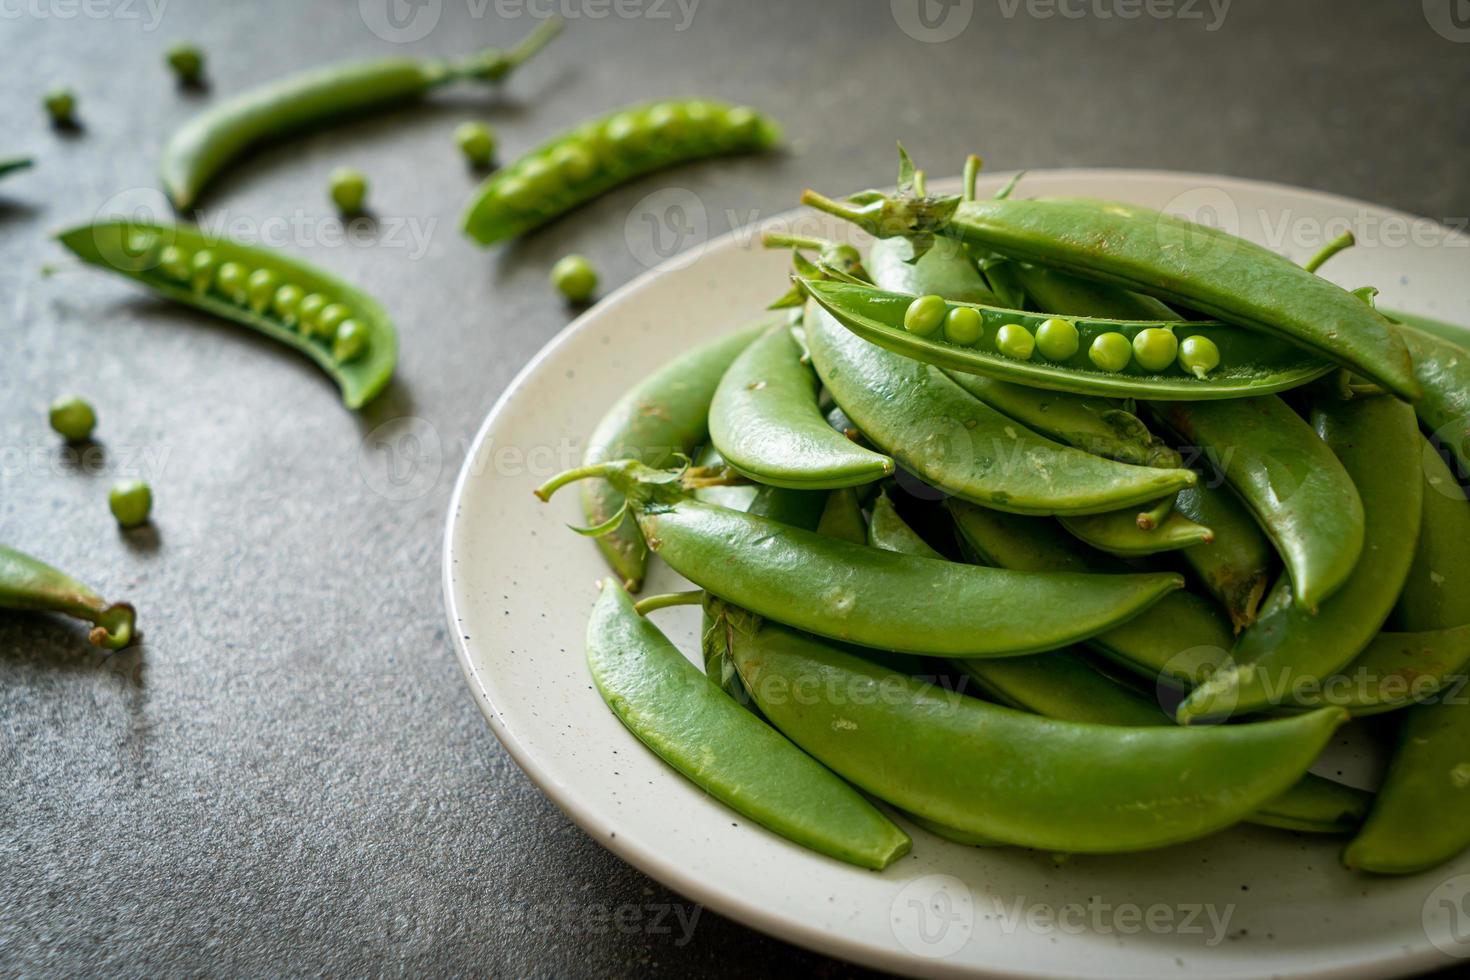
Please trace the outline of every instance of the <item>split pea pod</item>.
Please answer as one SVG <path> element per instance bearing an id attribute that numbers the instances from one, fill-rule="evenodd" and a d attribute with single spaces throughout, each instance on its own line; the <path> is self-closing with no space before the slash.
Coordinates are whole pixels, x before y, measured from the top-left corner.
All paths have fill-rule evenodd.
<path id="1" fill-rule="evenodd" d="M 477 191 L 462 220 L 463 232 L 483 246 L 525 234 L 558 216 L 638 176 L 689 161 L 718 155 L 761 152 L 773 147 L 781 136 L 776 122 L 751 108 L 698 99 L 631 106 L 587 123 L 544 144 L 489 177 Z"/>
<path id="2" fill-rule="evenodd" d="M 1112 575 L 1016 573 L 885 552 L 693 500 L 681 487 L 679 472 L 654 471 L 631 460 L 586 467 L 561 474 L 536 492 L 544 500 L 566 483 L 589 478 L 606 478 L 624 495 L 650 548 L 678 572 L 711 594 L 757 613 L 821 635 L 881 650 L 950 656 L 1007 656 L 1053 648 L 1107 629 L 1135 616 L 1183 583 L 1177 575 L 1162 573 Z M 1067 609 L 1065 618 L 1054 615 L 1057 608 Z"/>
<path id="3" fill-rule="evenodd" d="M 800 489 L 840 488 L 866 484 L 891 474 L 895 465 L 890 457 L 865 449 L 829 426 L 818 406 L 818 380 L 813 368 L 801 362 L 801 352 L 784 320 L 765 332 L 736 358 L 722 378 L 709 408 L 709 435 L 725 461 L 743 475 L 768 485 Z"/>
<path id="4" fill-rule="evenodd" d="M 1179 722 L 1249 713 L 1292 701 L 1297 691 L 1313 692 L 1366 648 L 1387 619 L 1407 578 L 1420 532 L 1424 483 L 1421 473 L 1421 449 L 1412 406 L 1385 395 L 1341 400 L 1324 390 L 1312 403 L 1312 423 L 1323 445 L 1331 451 L 1355 485 L 1367 517 L 1361 559 L 1347 568 L 1348 577 L 1317 609 L 1295 598 L 1292 582 L 1279 581 L 1266 600 L 1257 621 L 1241 633 L 1232 652 L 1230 664 L 1207 679 L 1186 698 L 1177 711 Z M 1312 548 L 1330 546 L 1332 542 L 1310 541 Z"/>
<path id="5" fill-rule="evenodd" d="M 186 224 L 168 225 L 119 220 L 80 226 L 61 233 L 57 239 L 85 263 L 116 273 L 170 299 L 255 330 L 309 357 L 337 384 L 347 407 L 357 410 L 381 392 L 390 380 L 396 365 L 398 339 L 393 323 L 381 305 L 366 293 L 331 274 L 277 252 L 209 234 Z"/>
<path id="6" fill-rule="evenodd" d="M 709 408 L 719 381 L 734 359 L 763 332 L 784 318 L 779 314 L 771 314 L 734 333 L 706 343 L 664 365 L 633 387 L 608 410 L 589 438 L 584 454 L 585 465 L 631 457 L 655 468 L 671 465 L 679 455 L 689 456 L 706 439 Z M 625 519 L 613 530 L 595 539 L 609 565 L 631 592 L 639 591 L 646 573 L 648 550 L 635 522 Z M 601 526 L 624 510 L 624 496 L 607 481 L 590 480 L 582 486 L 583 514 L 590 525 Z"/>
<path id="7" fill-rule="evenodd" d="M 113 650 L 123 649 L 133 641 L 135 633 L 135 609 L 127 603 L 109 603 L 92 589 L 62 572 L 34 558 L 0 544 L 0 608 L 17 610 L 58 613 L 92 623 L 94 627 L 89 634 L 90 643 Z"/>
<path id="8" fill-rule="evenodd" d="M 1175 501 L 1175 511 L 1196 523 L 1211 528 L 1215 539 L 1209 544 L 1185 548 L 1180 554 L 1199 581 L 1226 609 L 1237 632 L 1255 622 L 1261 601 L 1269 584 L 1274 561 L 1272 546 L 1251 514 L 1227 488 L 1203 484 L 1181 491 Z"/>
<path id="9" fill-rule="evenodd" d="M 843 861 L 877 871 L 908 852 L 912 841 L 862 796 L 737 703 L 693 666 L 654 624 L 635 612 L 630 597 L 615 579 L 605 580 L 587 631 L 587 662 L 598 691 L 621 722 L 643 743 L 708 794 L 783 837 Z"/>
<path id="10" fill-rule="evenodd" d="M 196 116 L 173 134 L 165 148 L 160 167 L 164 186 L 176 209 L 190 208 L 208 183 L 231 162 L 252 147 L 298 132 L 319 128 L 334 121 L 409 102 L 438 87 L 460 79 L 499 82 L 558 34 L 562 23 L 555 18 L 542 23 L 513 48 L 503 51 L 490 48 L 460 62 L 398 58 L 330 65 L 291 76 L 235 96 Z"/>

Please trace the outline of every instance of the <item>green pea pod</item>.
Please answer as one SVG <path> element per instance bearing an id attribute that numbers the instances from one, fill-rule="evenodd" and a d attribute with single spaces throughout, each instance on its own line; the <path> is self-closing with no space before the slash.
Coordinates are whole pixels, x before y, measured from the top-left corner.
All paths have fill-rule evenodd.
<path id="1" fill-rule="evenodd" d="M 1204 450 L 1271 539 L 1287 566 L 1296 599 L 1310 611 L 1341 587 L 1355 567 L 1363 546 L 1364 509 L 1357 490 L 1342 464 L 1306 422 L 1277 397 L 1268 397 L 1209 403 L 1172 403 L 1153 406 L 1160 420 L 1189 445 Z"/>
<path id="2" fill-rule="evenodd" d="M 1198 524 L 1176 511 L 1171 511 L 1156 527 L 1142 528 L 1137 511 L 1130 510 L 1084 516 L 1063 516 L 1058 519 L 1064 528 L 1086 544 L 1115 555 L 1140 556 L 1210 544 L 1215 538 L 1211 528 Z"/>
<path id="3" fill-rule="evenodd" d="M 695 501 L 679 485 L 679 473 L 655 471 L 630 460 L 582 468 L 564 473 L 536 491 L 543 500 L 567 482 L 603 477 L 624 494 L 650 547 L 676 571 L 710 593 L 764 616 L 819 634 L 879 650 L 950 656 L 1006 656 L 1054 648 L 1109 628 L 1131 618 L 1183 584 L 1179 576 L 1165 573 L 1110 575 L 1018 573 L 893 554 Z"/>
<path id="4" fill-rule="evenodd" d="M 1071 275 L 1053 269 L 1022 263 L 1013 263 L 1017 281 L 1035 301 L 1038 308 L 1052 315 L 1085 317 L 1102 316 L 1135 321 L 1177 321 L 1181 319 L 1176 312 L 1156 298 L 1108 284 Z"/>
<path id="5" fill-rule="evenodd" d="M 937 559 L 941 559 L 942 555 L 925 542 L 898 514 L 890 498 L 884 492 L 874 502 L 868 528 L 868 544 L 872 547 L 894 552 Z"/>
<path id="6" fill-rule="evenodd" d="M 1415 373 L 1425 393 L 1415 407 L 1417 412 L 1438 443 L 1445 445 L 1455 456 L 1461 473 L 1470 474 L 1470 349 L 1466 348 L 1467 338 L 1462 332 L 1460 341 L 1452 342 L 1422 329 L 1429 321 L 1424 318 L 1414 317 L 1407 320 L 1416 326 L 1400 325 L 1397 330 L 1407 345 L 1413 358 Z M 1447 332 L 1454 328 L 1440 324 L 1440 328 Z"/>
<path id="7" fill-rule="evenodd" d="M 1284 720 L 1197 730 L 1162 727 L 1127 728 L 1056 721 L 988 704 L 888 670 L 841 651 L 819 639 L 767 621 L 754 636 L 740 638 L 731 654 L 742 678 L 766 716 L 797 745 L 860 788 L 907 811 L 950 828 L 1017 845 L 1077 853 L 1139 850 L 1197 838 L 1238 822 L 1297 783 L 1347 714 L 1334 708 Z M 797 690 L 837 691 L 841 699 L 791 696 Z"/>
<path id="8" fill-rule="evenodd" d="M 1180 492 L 1175 501 L 1175 511 L 1194 522 L 1209 527 L 1214 533 L 1214 542 L 1185 548 L 1180 554 L 1200 582 L 1226 609 L 1237 632 L 1256 621 L 1259 605 L 1269 584 L 1274 558 L 1272 547 L 1257 522 L 1233 494 L 1225 488 L 1203 484 Z"/>
<path id="9" fill-rule="evenodd" d="M 115 650 L 128 646 L 135 637 L 135 609 L 127 603 L 110 604 L 90 588 L 58 570 L 13 549 L 0 544 L 0 608 L 17 610 L 59 613 L 94 624 L 88 639 L 95 645 Z"/>
<path id="10" fill-rule="evenodd" d="M 626 107 L 550 140 L 492 175 L 479 187 L 461 222 L 465 233 L 483 246 L 517 237 L 638 176 L 693 160 L 726 154 L 763 152 L 778 143 L 781 129 L 773 120 L 746 107 L 734 107 L 706 100 L 688 100 Z"/>
<path id="11" fill-rule="evenodd" d="M 819 534 L 860 545 L 866 544 L 868 533 L 856 492 L 851 487 L 829 492 L 816 530 Z"/>
<path id="12" fill-rule="evenodd" d="M 717 799 L 770 830 L 804 846 L 860 867 L 880 870 L 909 851 L 911 840 L 863 797 L 723 693 L 681 654 L 652 623 L 637 614 L 628 595 L 613 578 L 605 581 L 586 633 L 588 664 L 599 693 L 624 725 L 657 755 Z"/>
<path id="13" fill-rule="evenodd" d="M 906 238 L 878 239 L 870 248 L 868 263 L 874 283 L 882 284 L 885 289 L 919 295 L 939 295 L 950 301 L 998 306 L 1003 305 L 987 284 L 967 250 L 958 243 L 947 240 L 935 240 L 932 248 L 915 260 L 913 245 Z"/>
<path id="14" fill-rule="evenodd" d="M 398 339 L 393 323 L 379 303 L 363 291 L 322 270 L 273 251 L 210 235 L 190 225 L 162 225 L 133 221 L 111 221 L 75 227 L 58 235 L 58 240 L 84 262 L 121 275 L 175 301 L 258 331 L 309 357 L 339 385 L 344 403 L 351 409 L 359 409 L 386 388 L 396 365 Z M 311 298 L 325 316 L 328 309 L 339 315 L 329 331 L 320 328 L 321 321 L 303 322 L 296 311 L 305 298 Z M 220 273 L 228 265 L 238 268 L 240 284 L 220 283 Z M 250 273 L 261 273 L 269 289 L 252 291 L 246 284 Z M 358 345 L 349 353 L 338 344 L 348 324 Z"/>
<path id="15" fill-rule="evenodd" d="M 1355 718 L 1404 708 L 1433 699 L 1442 693 L 1458 689 L 1466 666 L 1470 661 L 1470 622 L 1460 627 L 1411 633 L 1380 632 L 1353 661 L 1321 685 L 1321 689 L 1290 699 L 1293 706 L 1316 707 L 1328 704 L 1347 708 Z"/>
<path id="16" fill-rule="evenodd" d="M 177 209 L 191 208 L 203 188 L 227 165 L 250 148 L 297 132 L 316 130 L 332 122 L 411 101 L 437 87 L 462 78 L 498 82 L 552 39 L 560 31 L 561 21 L 555 18 L 539 25 L 510 51 L 487 50 L 461 62 L 396 58 L 326 66 L 287 77 L 221 102 L 189 121 L 170 138 L 160 163 L 164 186 Z"/>
<path id="17" fill-rule="evenodd" d="M 633 387 L 609 409 L 588 439 L 583 463 L 590 464 L 631 457 L 655 468 L 671 465 L 679 455 L 689 456 L 706 437 L 709 407 L 721 377 L 736 357 L 763 332 L 782 318 L 782 314 L 768 314 L 753 324 L 727 336 L 710 341 L 670 361 Z M 634 520 L 624 520 L 611 532 L 595 539 L 610 567 L 633 593 L 641 589 L 647 566 L 648 550 Z M 624 509 L 624 496 L 607 481 L 591 480 L 582 487 L 583 514 L 590 525 L 601 527 Z"/>
<path id="18" fill-rule="evenodd" d="M 1420 438 L 1421 466 L 1424 479 L 1422 527 L 1414 558 L 1391 620 L 1397 629 L 1408 631 L 1442 629 L 1470 623 L 1470 572 L 1461 572 L 1465 562 L 1465 543 L 1470 540 L 1470 507 L 1454 474 L 1431 442 Z"/>
<path id="19" fill-rule="evenodd" d="M 873 443 L 928 482 L 972 501 L 1013 512 L 1039 514 L 1104 512 L 1154 500 L 1197 481 L 1189 470 L 1140 467 L 1105 459 L 1043 438 L 969 395 L 935 367 L 878 348 L 846 330 L 822 310 L 809 308 L 806 323 L 807 341 L 816 370 L 836 401 Z"/>
<path id="20" fill-rule="evenodd" d="M 33 159 L 26 157 L 12 157 L 0 159 L 0 177 L 16 172 L 30 168 L 33 164 Z"/>
<path id="21" fill-rule="evenodd" d="M 893 459 L 863 448 L 833 429 L 818 408 L 818 378 L 810 366 L 801 362 L 800 351 L 784 321 L 772 327 L 740 354 L 723 376 L 709 408 L 709 434 L 726 462 L 744 475 L 765 484 L 798 489 L 816 489 L 849 487 L 869 483 L 893 473 Z"/>
<path id="22" fill-rule="evenodd" d="M 1349 575 L 1339 588 L 1314 611 L 1294 598 L 1290 583 L 1280 581 L 1267 598 L 1257 622 L 1240 634 L 1231 655 L 1231 664 L 1210 677 L 1187 697 L 1176 713 L 1180 722 L 1247 714 L 1296 699 L 1298 691 L 1312 692 L 1366 649 L 1388 617 L 1408 575 L 1420 529 L 1423 493 L 1420 446 L 1412 406 L 1389 397 L 1379 396 L 1342 401 L 1324 392 L 1312 402 L 1312 421 L 1323 443 L 1335 455 L 1361 495 L 1367 517 L 1362 551 L 1366 559 L 1347 568 Z"/>
<path id="23" fill-rule="evenodd" d="M 819 305 L 845 327 L 866 340 L 904 356 L 956 372 L 982 375 L 1036 387 L 1082 394 L 1176 400 L 1219 400 L 1271 393 L 1298 387 L 1326 375 L 1332 365 L 1287 343 L 1248 330 L 1210 321 L 1129 321 L 1097 317 L 1069 319 L 1080 336 L 1076 352 L 1062 361 L 1049 361 L 1038 352 L 1026 359 L 1009 356 L 997 346 L 1001 327 L 1016 324 L 1032 335 L 1050 315 L 960 302 L 947 302 L 947 309 L 970 308 L 980 315 L 984 331 L 975 346 L 951 342 L 940 333 L 924 337 L 905 328 L 905 315 L 917 297 L 855 283 L 798 278 L 798 282 Z M 1105 334 L 1120 334 L 1131 342 L 1142 330 L 1165 329 L 1184 338 L 1197 336 L 1209 339 L 1220 351 L 1220 366 L 1198 377 L 1174 361 L 1161 370 L 1150 371 L 1132 359 L 1119 371 L 1104 370 L 1091 362 L 1091 344 Z"/>

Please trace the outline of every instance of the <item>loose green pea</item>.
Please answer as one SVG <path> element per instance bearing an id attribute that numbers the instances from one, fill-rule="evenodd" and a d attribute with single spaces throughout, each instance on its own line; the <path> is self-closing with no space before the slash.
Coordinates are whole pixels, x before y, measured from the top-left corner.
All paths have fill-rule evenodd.
<path id="1" fill-rule="evenodd" d="M 1141 367 L 1149 371 L 1161 371 L 1173 363 L 1178 353 L 1178 341 L 1167 328 L 1147 328 L 1135 335 L 1132 345 L 1135 357 Z"/>
<path id="2" fill-rule="evenodd" d="M 1043 357 L 1051 361 L 1065 361 L 1074 356 L 1079 348 L 1079 334 L 1074 324 L 1066 319 L 1058 318 L 1049 318 L 1038 326 L 1035 336 L 1036 344 Z"/>
<path id="3" fill-rule="evenodd" d="M 341 322 L 336 330 L 332 346 L 333 357 L 339 363 L 345 363 L 360 357 L 366 351 L 368 338 L 366 330 L 355 320 L 348 319 Z"/>
<path id="4" fill-rule="evenodd" d="M 204 55 L 201 49 L 192 44 L 182 42 L 174 45 L 167 52 L 166 59 L 168 64 L 176 74 L 181 82 L 188 84 L 197 83 L 203 75 Z"/>
<path id="5" fill-rule="evenodd" d="M 191 284 L 195 292 L 202 293 L 208 289 L 214 279 L 215 258 L 214 253 L 206 248 L 195 253 L 190 263 L 192 279 Z"/>
<path id="6" fill-rule="evenodd" d="M 161 252 L 159 258 L 159 267 L 165 276 L 176 281 L 188 281 L 191 264 L 191 257 L 179 247 L 170 245 L 165 247 Z"/>
<path id="7" fill-rule="evenodd" d="M 327 298 L 319 293 L 312 293 L 303 297 L 296 308 L 296 316 L 302 332 L 311 335 L 315 332 L 317 318 L 328 304 Z"/>
<path id="8" fill-rule="evenodd" d="M 1216 343 L 1209 338 L 1201 335 L 1193 335 L 1185 339 L 1180 346 L 1179 355 L 1179 362 L 1182 368 L 1202 379 L 1220 364 L 1220 352 Z"/>
<path id="9" fill-rule="evenodd" d="M 287 324 L 294 324 L 297 320 L 299 307 L 304 295 L 303 290 L 298 286 L 288 283 L 278 288 L 271 301 L 272 311 Z"/>
<path id="10" fill-rule="evenodd" d="M 346 306 L 336 303 L 331 303 L 322 309 L 316 320 L 313 335 L 326 339 L 334 338 L 341 323 L 349 319 L 351 312 Z"/>
<path id="11" fill-rule="evenodd" d="M 907 331 L 919 336 L 929 336 L 935 333 L 943 323 L 947 313 L 947 305 L 943 297 L 936 295 L 925 295 L 917 298 L 910 303 L 904 315 L 904 326 Z"/>
<path id="12" fill-rule="evenodd" d="M 550 278 L 554 287 L 571 302 L 578 303 L 587 301 L 595 292 L 598 282 L 598 276 L 593 266 L 584 256 L 571 254 L 560 259 L 552 268 Z"/>
<path id="13" fill-rule="evenodd" d="M 275 273 L 267 269 L 257 269 L 250 275 L 247 287 L 248 298 L 250 307 L 257 312 L 263 312 L 270 303 L 278 284 L 278 278 Z"/>
<path id="14" fill-rule="evenodd" d="M 597 167 L 595 157 L 582 145 L 575 143 L 563 143 L 552 152 L 551 159 L 552 165 L 560 175 L 565 183 L 576 183 L 584 181 L 592 175 Z"/>
<path id="15" fill-rule="evenodd" d="M 76 98 L 74 93 L 68 89 L 55 89 L 46 94 L 43 101 L 44 106 L 51 117 L 53 125 L 60 127 L 73 125 L 75 121 Z"/>
<path id="16" fill-rule="evenodd" d="M 110 491 L 109 504 L 112 513 L 121 527 L 130 528 L 140 526 L 149 520 L 152 504 L 152 493 L 148 484 L 139 480 L 125 480 L 115 484 Z"/>
<path id="17" fill-rule="evenodd" d="M 476 121 L 468 121 L 458 126 L 455 131 L 455 140 L 459 148 L 471 165 L 478 168 L 488 167 L 493 160 L 496 148 L 496 138 L 493 130 L 486 124 Z"/>
<path id="18" fill-rule="evenodd" d="M 96 417 L 94 409 L 88 402 L 77 396 L 68 396 L 57 400 L 52 403 L 49 410 L 49 421 L 52 428 L 65 439 L 71 442 L 84 442 L 90 438 L 96 424 Z"/>
<path id="19" fill-rule="evenodd" d="M 1095 366 L 1104 371 L 1113 372 L 1122 371 L 1132 359 L 1133 349 L 1128 339 L 1123 333 L 1110 332 L 1099 335 L 1093 342 L 1089 350 L 1089 358 Z"/>
<path id="20" fill-rule="evenodd" d="M 229 261 L 221 265 L 215 280 L 215 284 L 219 291 L 236 303 L 245 300 L 247 280 L 250 274 L 246 267 L 240 263 Z"/>
<path id="21" fill-rule="evenodd" d="M 361 213 L 365 206 L 368 190 L 368 182 L 364 174 L 355 168 L 342 167 L 333 170 L 329 178 L 331 198 L 343 215 L 353 215 Z"/>
<path id="22" fill-rule="evenodd" d="M 996 346 L 999 352 L 1009 357 L 1020 360 L 1029 360 L 1035 350 L 1036 342 L 1032 334 L 1019 324 L 1006 324 L 999 328 L 996 337 Z"/>
<path id="23" fill-rule="evenodd" d="M 952 343 L 967 346 L 975 345 L 983 335 L 983 319 L 975 309 L 968 307 L 955 307 L 947 313 L 944 320 L 943 329 L 945 339 Z"/>

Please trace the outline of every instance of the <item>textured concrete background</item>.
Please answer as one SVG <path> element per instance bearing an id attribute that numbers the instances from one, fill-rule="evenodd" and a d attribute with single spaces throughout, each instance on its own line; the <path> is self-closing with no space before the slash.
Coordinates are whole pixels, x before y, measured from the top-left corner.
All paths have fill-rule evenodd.
<path id="1" fill-rule="evenodd" d="M 924 43 L 913 0 L 830 2 L 525 0 L 426 0 L 396 35 L 381 15 L 385 1 L 4 0 L 0 5 L 0 151 L 34 153 L 40 166 L 0 185 L 0 536 L 138 604 L 147 642 L 108 659 L 89 650 L 78 627 L 46 617 L 0 616 L 0 972 L 469 972 L 520 976 L 852 971 L 697 910 L 600 850 L 543 798 L 494 741 L 463 683 L 443 624 L 439 563 L 446 497 L 468 440 L 507 381 L 570 317 L 544 283 L 550 262 L 572 248 L 594 257 L 612 287 L 659 258 L 638 202 L 674 183 L 706 207 L 709 234 L 789 207 L 807 183 L 835 192 L 892 181 L 895 137 L 935 174 L 954 172 L 972 149 L 997 168 L 1111 165 L 1214 171 L 1322 188 L 1445 219 L 1470 213 L 1470 33 L 1408 1 L 1260 0 L 1156 2 L 1137 20 L 1127 0 L 1063 0 L 1064 16 L 1045 0 L 955 0 L 929 20 L 953 40 Z M 514 40 L 531 26 L 526 10 L 562 9 L 571 18 L 567 35 L 498 94 L 455 88 L 420 106 L 320 133 L 253 156 L 212 189 L 201 217 L 212 226 L 267 240 L 369 286 L 396 316 L 404 347 L 396 386 L 358 417 L 305 361 L 249 333 L 172 308 L 97 273 L 39 274 L 60 256 L 46 234 L 115 206 L 156 207 L 153 170 L 167 133 L 214 98 L 328 59 L 457 53 Z M 748 101 L 778 113 L 790 130 L 789 155 L 692 166 L 630 186 L 512 246 L 482 253 L 458 236 L 456 219 L 473 185 L 449 139 L 463 118 L 491 121 L 514 153 L 595 112 L 670 93 Z M 346 241 L 324 198 L 326 172 L 348 162 L 370 173 L 378 224 Z M 45 426 L 44 405 L 74 390 L 100 410 L 100 452 L 68 456 Z M 158 501 L 153 529 L 119 535 L 105 507 L 109 482 L 130 473 L 151 479 Z M 180 94 L 160 60 L 178 37 L 208 49 L 212 92 Z M 48 128 L 38 100 L 52 82 L 76 87 L 84 131 L 60 137 Z"/>

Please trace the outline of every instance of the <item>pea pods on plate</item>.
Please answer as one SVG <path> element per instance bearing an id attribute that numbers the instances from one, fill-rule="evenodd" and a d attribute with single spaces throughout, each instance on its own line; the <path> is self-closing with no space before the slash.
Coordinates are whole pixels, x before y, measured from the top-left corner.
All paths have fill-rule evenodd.
<path id="1" fill-rule="evenodd" d="M 89 639 L 92 644 L 115 650 L 127 647 L 135 637 L 135 609 L 127 603 L 109 603 L 89 587 L 60 571 L 34 558 L 0 544 L 0 608 L 42 612 L 55 612 L 92 623 Z"/>
<path id="2" fill-rule="evenodd" d="M 1251 514 L 1227 488 L 1203 484 L 1181 491 L 1175 499 L 1175 511 L 1196 523 L 1211 528 L 1215 537 L 1211 543 L 1185 548 L 1180 555 L 1200 582 L 1226 608 L 1237 631 L 1256 621 L 1259 605 L 1269 584 L 1274 561 L 1272 546 Z"/>

